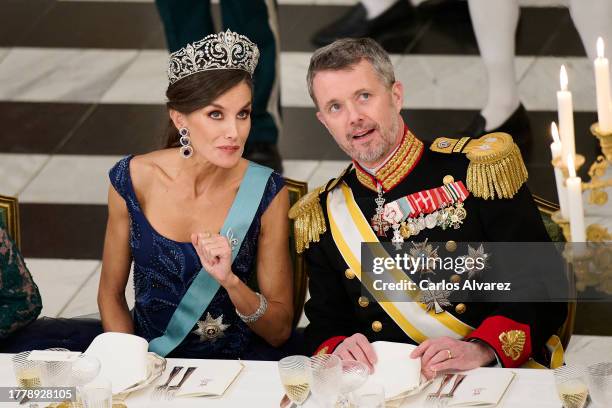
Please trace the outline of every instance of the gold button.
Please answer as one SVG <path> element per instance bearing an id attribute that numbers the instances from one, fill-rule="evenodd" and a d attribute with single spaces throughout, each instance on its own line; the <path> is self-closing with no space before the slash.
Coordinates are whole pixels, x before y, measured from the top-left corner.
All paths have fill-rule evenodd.
<path id="1" fill-rule="evenodd" d="M 364 296 L 362 296 L 358 298 L 358 304 L 362 307 L 364 308 L 368 306 L 369 305 L 369 301 L 368 297 Z"/>
<path id="2" fill-rule="evenodd" d="M 460 304 L 456 305 L 455 310 L 457 314 L 463 314 L 466 310 L 466 305 L 462 303 L 458 303 Z"/>
<path id="3" fill-rule="evenodd" d="M 446 185 L 454 182 L 454 177 L 451 175 L 445 175 L 443 179 L 443 183 Z"/>
<path id="4" fill-rule="evenodd" d="M 456 241 L 450 240 L 446 242 L 445 246 L 446 250 L 450 252 L 454 252 L 457 248 L 457 243 L 455 242 Z"/>
<path id="5" fill-rule="evenodd" d="M 346 269 L 345 274 L 346 278 L 349 279 L 354 279 L 356 275 L 355 274 L 350 268 L 348 269 Z"/>
<path id="6" fill-rule="evenodd" d="M 461 280 L 461 276 L 457 274 L 453 274 L 451 277 L 451 282 L 454 283 L 459 283 Z"/>
<path id="7" fill-rule="evenodd" d="M 382 329 L 382 323 L 379 321 L 374 321 L 372 324 L 372 330 L 375 332 L 380 332 Z"/>

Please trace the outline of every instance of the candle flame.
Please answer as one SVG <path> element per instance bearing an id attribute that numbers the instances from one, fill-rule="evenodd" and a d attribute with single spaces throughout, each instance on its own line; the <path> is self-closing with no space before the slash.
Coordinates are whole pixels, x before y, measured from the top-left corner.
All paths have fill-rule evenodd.
<path id="1" fill-rule="evenodd" d="M 561 143 L 559 135 L 558 128 L 555 122 L 553 121 L 551 124 L 551 132 L 553 139 L 554 143 L 562 144 Z"/>
<path id="2" fill-rule="evenodd" d="M 560 71 L 560 82 L 561 90 L 563 91 L 567 91 L 568 87 L 568 78 L 567 71 L 564 64 L 563 66 L 562 64 Z"/>
<path id="3" fill-rule="evenodd" d="M 570 178 L 575 178 L 576 176 L 576 172 L 573 158 L 571 154 L 568 154 L 567 161 L 567 163 L 569 175 Z"/>
<path id="4" fill-rule="evenodd" d="M 598 37 L 596 44 L 597 52 L 597 57 L 599 58 L 603 58 L 604 56 L 604 42 L 602 38 L 603 37 Z"/>

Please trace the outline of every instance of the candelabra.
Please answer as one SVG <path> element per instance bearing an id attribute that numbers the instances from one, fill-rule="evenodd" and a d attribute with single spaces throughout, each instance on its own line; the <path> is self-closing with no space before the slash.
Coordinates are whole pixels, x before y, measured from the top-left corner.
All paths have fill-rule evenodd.
<path id="1" fill-rule="evenodd" d="M 566 259 L 572 264 L 575 275 L 576 289 L 581 292 L 590 287 L 606 294 L 612 294 L 612 251 L 610 246 L 601 244 L 607 241 L 612 241 L 612 236 L 605 226 L 594 223 L 586 226 L 586 243 L 574 243 L 570 250 L 565 253 Z M 594 123 L 590 128 L 591 132 L 599 141 L 603 155 L 599 155 L 594 162 L 590 165 L 588 173 L 590 181 L 581 183 L 581 191 L 589 191 L 587 203 L 598 206 L 603 206 L 608 203 L 609 197 L 605 189 L 612 186 L 612 177 L 606 175 L 612 161 L 612 133 L 605 133 L 600 130 L 598 123 Z M 562 230 L 564 237 L 568 242 L 572 241 L 569 221 L 562 216 L 560 210 L 552 214 L 552 219 Z M 561 170 L 566 180 L 569 173 L 567 163 L 560 158 L 556 158 L 552 163 L 554 167 Z M 574 165 L 576 172 L 585 162 L 584 156 L 577 154 Z"/>

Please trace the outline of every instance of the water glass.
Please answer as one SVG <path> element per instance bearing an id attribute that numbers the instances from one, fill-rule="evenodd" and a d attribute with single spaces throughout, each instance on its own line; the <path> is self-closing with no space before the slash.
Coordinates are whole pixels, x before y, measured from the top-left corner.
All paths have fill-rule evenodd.
<path id="1" fill-rule="evenodd" d="M 19 387 L 28 388 L 34 388 L 42 386 L 42 382 L 41 380 L 43 373 L 43 362 L 27 360 L 30 354 L 30 350 L 16 354 L 12 358 L 13 371 Z"/>
<path id="2" fill-rule="evenodd" d="M 278 363 L 279 374 L 287 396 L 294 404 L 301 405 L 307 398 L 310 391 L 310 387 L 309 358 L 301 355 L 295 355 L 283 358 Z"/>
<path id="3" fill-rule="evenodd" d="M 325 408 L 334 407 L 340 394 L 342 371 L 342 365 L 339 357 L 331 354 L 314 355 L 309 361 L 311 380 L 310 384 L 312 394 L 316 402 L 321 406 Z"/>
<path id="4" fill-rule="evenodd" d="M 554 377 L 558 395 L 562 403 L 564 408 L 581 408 L 585 407 L 589 394 L 585 379 L 585 373 L 582 367 L 567 365 L 558 368 L 554 370 Z"/>
<path id="5" fill-rule="evenodd" d="M 71 378 L 70 385 L 79 387 L 88 383 L 97 377 L 101 368 L 101 364 L 98 358 L 88 355 L 82 354 L 72 363 L 71 370 Z"/>
<path id="6" fill-rule="evenodd" d="M 349 393 L 361 387 L 367 380 L 369 376 L 369 368 L 362 362 L 355 360 L 342 360 L 341 364 L 342 366 L 342 374 L 340 388 L 341 395 L 337 405 L 338 408 L 343 408 L 351 406 L 349 399 Z"/>
<path id="7" fill-rule="evenodd" d="M 385 399 L 384 388 L 381 384 L 370 381 L 351 393 L 352 407 L 359 408 L 385 408 Z"/>
<path id="8" fill-rule="evenodd" d="M 83 408 L 112 408 L 112 385 L 109 379 L 98 377 L 95 379 L 80 387 L 80 395 Z"/>
<path id="9" fill-rule="evenodd" d="M 66 361 L 45 361 L 41 362 L 43 367 L 42 374 L 42 385 L 46 387 L 55 387 L 68 386 L 71 376 L 72 362 Z M 63 348 L 49 348 L 45 351 L 50 351 L 69 352 L 70 350 Z"/>
<path id="10" fill-rule="evenodd" d="M 587 381 L 591 398 L 596 408 L 601 408 L 608 407 L 611 402 L 612 404 L 612 362 L 602 362 L 589 366 L 587 369 Z"/>

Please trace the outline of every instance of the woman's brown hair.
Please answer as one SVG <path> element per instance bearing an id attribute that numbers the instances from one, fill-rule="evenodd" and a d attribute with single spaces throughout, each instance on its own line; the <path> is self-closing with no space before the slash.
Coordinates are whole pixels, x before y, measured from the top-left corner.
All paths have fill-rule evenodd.
<path id="1" fill-rule="evenodd" d="M 167 102 L 166 104 L 168 109 L 172 109 L 184 114 L 189 114 L 197 110 L 209 105 L 220 96 L 237 85 L 244 81 L 252 91 L 252 79 L 248 72 L 241 70 L 235 70 L 226 69 L 222 70 L 214 70 L 206 71 L 194 74 L 181 79 L 173 84 L 169 85 L 166 92 Z M 165 148 L 180 147 L 180 136 L 177 129 L 170 118 L 166 137 Z"/>

